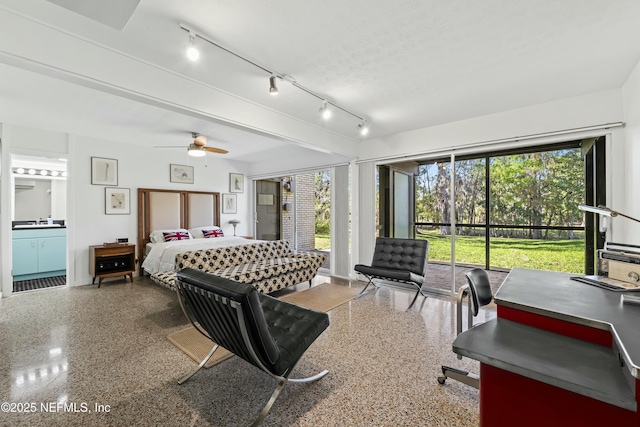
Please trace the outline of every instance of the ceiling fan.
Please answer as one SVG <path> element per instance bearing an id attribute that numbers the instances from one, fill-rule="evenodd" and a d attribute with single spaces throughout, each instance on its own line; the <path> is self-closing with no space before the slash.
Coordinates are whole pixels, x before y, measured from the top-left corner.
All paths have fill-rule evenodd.
<path id="1" fill-rule="evenodd" d="M 195 157 L 201 157 L 205 156 L 207 152 L 222 154 L 227 154 L 229 151 L 219 148 L 215 147 L 207 146 L 208 138 L 195 132 L 192 132 L 193 142 L 187 146 L 188 155 Z M 159 146 L 155 148 L 182 148 L 185 146 Z"/>

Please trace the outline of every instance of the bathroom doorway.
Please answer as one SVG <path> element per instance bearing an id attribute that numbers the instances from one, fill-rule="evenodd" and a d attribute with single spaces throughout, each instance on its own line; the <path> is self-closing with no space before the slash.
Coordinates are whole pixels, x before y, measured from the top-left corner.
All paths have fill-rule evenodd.
<path id="1" fill-rule="evenodd" d="M 66 285 L 67 245 L 66 222 L 67 176 L 67 165 L 65 159 L 16 155 L 12 155 L 11 161 L 12 199 L 12 262 L 13 292 L 41 289 Z"/>

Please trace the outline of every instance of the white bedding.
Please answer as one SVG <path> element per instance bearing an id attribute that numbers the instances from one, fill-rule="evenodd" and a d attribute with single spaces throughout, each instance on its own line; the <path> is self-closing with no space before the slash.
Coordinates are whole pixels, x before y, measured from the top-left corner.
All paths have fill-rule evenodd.
<path id="1" fill-rule="evenodd" d="M 241 237 L 225 236 L 225 237 L 194 239 L 156 243 L 152 246 L 141 267 L 149 274 L 165 271 L 170 271 L 174 270 L 175 262 L 175 256 L 179 253 L 203 249 L 244 245 L 254 243 L 257 241 L 250 241 Z"/>

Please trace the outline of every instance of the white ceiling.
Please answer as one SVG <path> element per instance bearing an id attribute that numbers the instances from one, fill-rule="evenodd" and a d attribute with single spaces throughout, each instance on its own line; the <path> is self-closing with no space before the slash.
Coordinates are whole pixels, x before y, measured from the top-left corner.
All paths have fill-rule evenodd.
<path id="1" fill-rule="evenodd" d="M 325 0 L 321 1 L 247 0 L 141 0 L 122 31 L 72 11 L 75 3 L 86 6 L 89 1 L 64 0 L 65 8 L 45 0 L 0 0 L 0 8 L 36 21 L 215 88 L 300 121 L 357 140 L 356 119 L 339 111 L 332 122 L 323 124 L 317 116 L 320 101 L 282 81 L 278 97 L 268 96 L 268 74 L 223 51 L 200 42 L 201 59 L 195 65 L 183 57 L 187 34 L 178 27 L 181 22 L 222 45 L 278 73 L 290 75 L 307 88 L 370 120 L 372 138 L 622 86 L 640 57 L 640 0 L 485 0 L 481 1 L 445 0 Z M 228 158 L 250 162 L 267 160 L 287 143 L 279 137 L 223 126 L 218 122 L 172 111 L 21 69 L 9 64 L 0 66 L 0 121 L 150 145 L 188 144 L 191 130 L 211 136 L 211 144 L 231 151 Z"/>

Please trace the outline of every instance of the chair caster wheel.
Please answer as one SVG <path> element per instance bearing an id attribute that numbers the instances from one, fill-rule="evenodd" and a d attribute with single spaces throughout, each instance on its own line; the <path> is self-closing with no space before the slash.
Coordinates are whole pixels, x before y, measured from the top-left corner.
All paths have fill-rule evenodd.
<path id="1" fill-rule="evenodd" d="M 447 378 L 448 377 L 442 376 L 441 376 L 437 378 L 438 383 L 442 385 L 444 385 Z"/>

